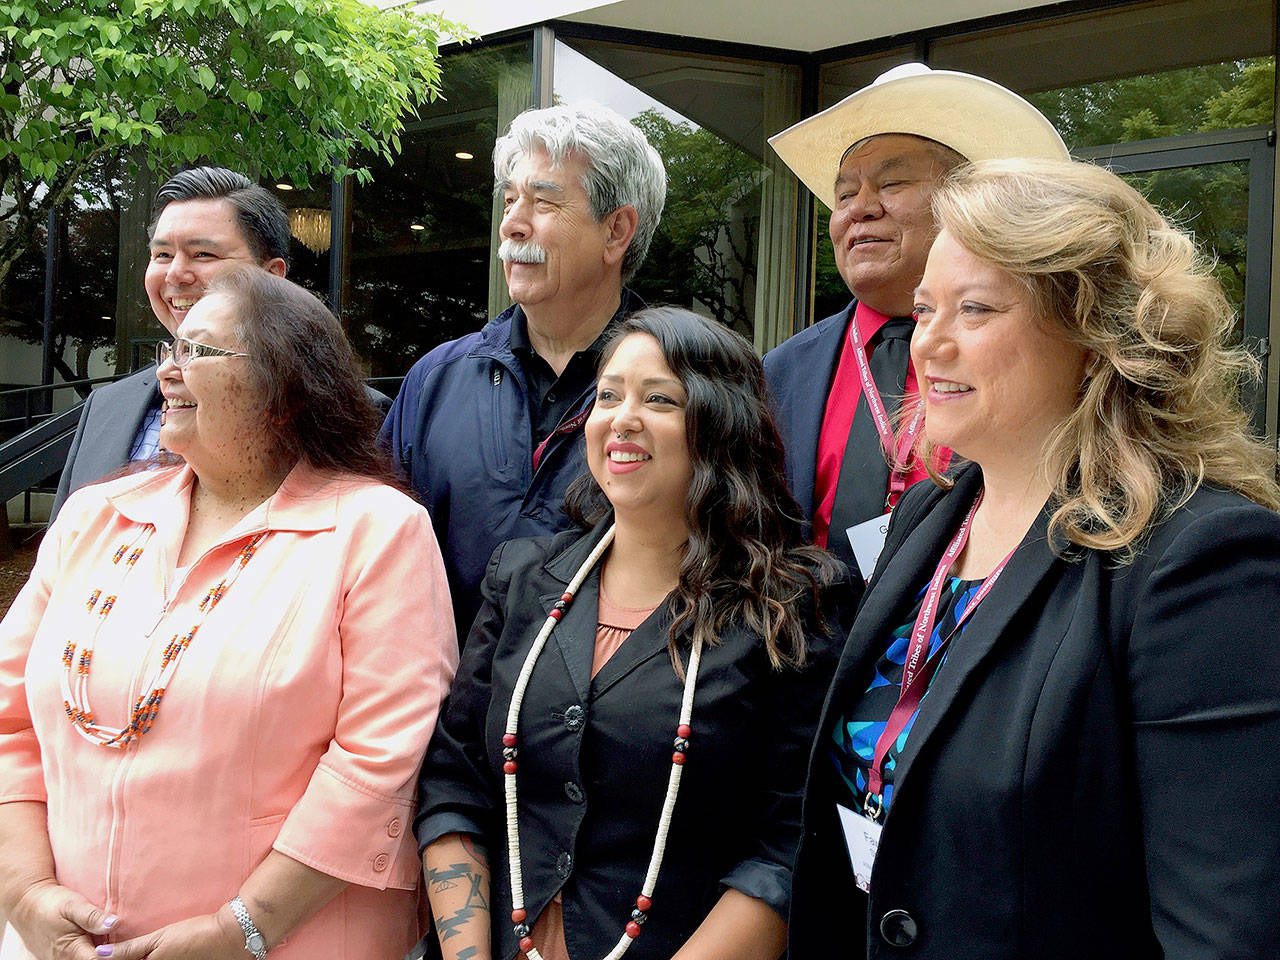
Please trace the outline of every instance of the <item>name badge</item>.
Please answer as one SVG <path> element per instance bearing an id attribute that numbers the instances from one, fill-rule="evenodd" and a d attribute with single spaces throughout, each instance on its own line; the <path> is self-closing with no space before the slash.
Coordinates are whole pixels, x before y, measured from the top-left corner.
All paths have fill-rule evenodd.
<path id="1" fill-rule="evenodd" d="M 882 825 L 839 804 L 836 804 L 856 884 L 861 891 L 869 892 L 871 875 L 882 829 Z"/>
<path id="2" fill-rule="evenodd" d="M 868 582 L 874 571 L 876 563 L 885 543 L 891 514 L 885 514 L 847 528 L 846 533 L 863 579 Z"/>

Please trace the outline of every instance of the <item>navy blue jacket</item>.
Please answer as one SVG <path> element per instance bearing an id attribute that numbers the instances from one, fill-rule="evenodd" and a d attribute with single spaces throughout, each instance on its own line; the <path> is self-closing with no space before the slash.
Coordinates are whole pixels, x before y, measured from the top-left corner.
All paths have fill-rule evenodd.
<path id="1" fill-rule="evenodd" d="M 510 345 L 511 323 L 520 308 L 516 304 L 478 331 L 435 348 L 411 368 L 381 430 L 380 440 L 387 443 L 421 501 L 430 512 L 446 566 L 459 638 L 465 638 L 480 604 L 479 587 L 491 554 L 498 545 L 512 538 L 553 535 L 573 525 L 562 508 L 568 484 L 587 470 L 581 429 L 552 438 L 534 472 L 528 377 Z M 638 298 L 624 289 L 619 309 L 611 323 L 643 306 Z M 574 402 L 567 420 L 587 409 L 594 400 L 595 382 Z"/>
<path id="2" fill-rule="evenodd" d="M 777 425 L 785 447 L 785 466 L 788 483 L 807 523 L 811 522 L 816 505 L 813 503 L 818 442 L 828 396 L 856 301 L 852 301 L 846 309 L 799 332 L 768 353 L 763 360 L 765 377 Z M 869 468 L 884 457 L 869 457 Z M 884 480 L 887 485 L 888 468 L 886 463 Z"/>

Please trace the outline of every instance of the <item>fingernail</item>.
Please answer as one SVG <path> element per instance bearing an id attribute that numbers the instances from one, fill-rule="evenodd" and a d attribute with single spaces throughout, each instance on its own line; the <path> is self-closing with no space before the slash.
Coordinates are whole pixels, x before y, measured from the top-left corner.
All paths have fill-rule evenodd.
<path id="1" fill-rule="evenodd" d="M 113 952 L 113 945 L 107 944 L 99 945 L 96 949 L 97 954 L 102 957 L 110 957 Z"/>
<path id="2" fill-rule="evenodd" d="M 115 926 L 120 918 L 116 915 L 108 915 L 102 922 L 102 926 L 109 929 Z"/>

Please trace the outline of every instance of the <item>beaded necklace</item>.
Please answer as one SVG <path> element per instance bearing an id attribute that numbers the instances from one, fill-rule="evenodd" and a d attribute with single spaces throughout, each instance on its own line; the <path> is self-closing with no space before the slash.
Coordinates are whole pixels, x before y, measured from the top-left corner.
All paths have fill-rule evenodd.
<path id="1" fill-rule="evenodd" d="M 503 739 L 504 771 L 508 849 L 513 908 L 511 917 L 520 948 L 529 960 L 543 960 L 533 943 L 524 902 L 519 834 L 517 792 L 517 734 L 521 704 L 535 664 L 556 623 L 560 620 L 584 580 L 611 544 L 616 528 L 611 526 L 572 578 L 566 590 L 555 603 L 524 661 L 513 692 Z M 690 723 L 702 642 L 694 641 L 686 673 L 670 775 L 647 872 L 624 933 L 604 960 L 619 960 L 640 933 L 650 907 L 664 853 L 691 733 Z"/>
<path id="2" fill-rule="evenodd" d="M 96 640 L 129 574 L 142 554 L 155 528 L 147 525 L 132 543 L 120 545 L 111 559 L 113 567 L 125 566 L 119 575 L 115 591 L 104 598 L 102 589 L 93 589 L 86 603 L 88 615 L 94 620 L 89 639 L 76 656 L 77 643 L 68 639 L 62 658 L 64 669 L 60 683 L 65 713 L 77 731 L 88 741 L 107 747 L 123 748 L 137 741 L 150 730 L 155 720 L 168 683 L 175 671 L 182 654 L 188 647 L 207 616 L 218 603 L 246 566 L 266 532 L 260 533 L 238 552 L 226 574 L 207 593 L 198 606 L 200 617 L 185 634 L 176 634 L 163 650 L 160 663 L 151 673 L 132 709 L 128 722 L 119 729 L 96 723 L 89 700 L 88 685 Z"/>

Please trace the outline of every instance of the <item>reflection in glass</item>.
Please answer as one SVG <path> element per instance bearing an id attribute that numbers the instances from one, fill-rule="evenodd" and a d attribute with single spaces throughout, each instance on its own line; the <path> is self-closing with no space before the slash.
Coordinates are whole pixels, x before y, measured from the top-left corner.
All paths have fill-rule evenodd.
<path id="1" fill-rule="evenodd" d="M 788 336 L 791 328 L 796 190 L 794 178 L 768 149 L 764 140 L 798 118 L 798 81 L 794 67 L 668 52 L 595 41 L 574 40 L 556 43 L 555 88 L 557 102 L 590 100 L 608 105 L 633 121 L 663 158 L 669 176 L 665 211 L 646 261 L 630 284 L 646 301 L 679 304 L 714 318 L 753 340 L 762 351 Z"/>
<path id="2" fill-rule="evenodd" d="M 1071 149 L 1271 123 L 1274 109 L 1275 64 L 1273 56 L 1225 62 L 1066 87 L 1028 95 L 1028 99 L 1054 123 Z"/>
<path id="3" fill-rule="evenodd" d="M 125 158 L 116 152 L 98 155 L 80 179 L 78 192 L 61 207 L 54 237 L 56 283 L 53 306 L 53 375 L 55 381 L 77 380 L 134 369 L 130 348 L 132 320 L 151 316 L 142 291 L 142 273 L 145 268 L 145 214 L 133 215 L 135 200 Z M 0 293 L 1 382 L 4 386 L 35 385 L 41 381 L 46 249 L 42 242 L 29 249 L 12 268 Z M 122 230 L 138 230 L 138 237 L 122 252 L 120 245 Z M 132 313 L 117 326 L 117 316 L 125 307 Z M 145 210 L 149 199 L 144 188 L 140 206 Z M 117 275 L 123 269 L 123 283 L 118 292 Z M 152 319 L 151 328 L 160 330 Z"/>
<path id="4" fill-rule="evenodd" d="M 399 376 L 432 347 L 481 328 L 501 306 L 503 297 L 492 297 L 491 245 L 495 229 L 491 156 L 495 137 L 518 111 L 530 106 L 531 76 L 528 45 L 522 43 L 456 53 L 443 63 L 448 99 L 426 106 L 402 136 L 402 152 L 391 167 L 373 161 L 376 180 L 352 189 L 349 253 L 343 279 L 343 320 L 356 351 L 369 365 L 372 376 Z"/>
<path id="5" fill-rule="evenodd" d="M 293 184 L 293 189 L 285 190 L 277 186 L 278 181 L 268 177 L 260 181 L 261 185 L 275 195 L 285 206 L 289 214 L 291 231 L 288 278 L 329 301 L 329 267 L 331 184 L 318 177 L 308 189 Z M 303 228 L 302 223 L 311 223 L 310 228 Z"/>

